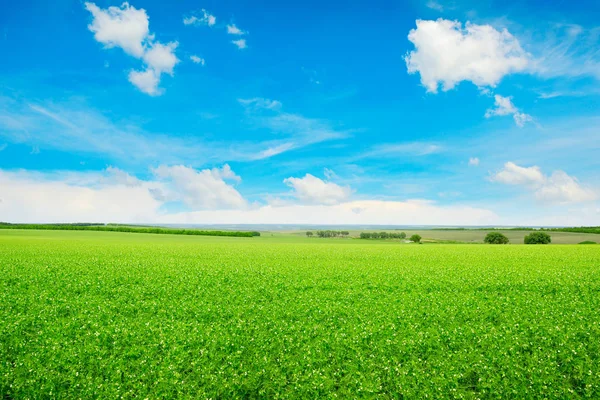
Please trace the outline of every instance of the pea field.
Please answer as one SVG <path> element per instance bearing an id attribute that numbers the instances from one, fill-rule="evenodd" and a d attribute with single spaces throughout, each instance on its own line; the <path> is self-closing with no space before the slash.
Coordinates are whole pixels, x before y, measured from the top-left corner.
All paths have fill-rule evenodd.
<path id="1" fill-rule="evenodd" d="M 3 399 L 158 399 L 181 398 L 214 399 L 311 399 L 320 398 L 445 399 L 539 399 L 600 398 L 600 246 L 560 245 L 406 244 L 351 239 L 345 240 L 269 236 L 242 238 L 136 234 L 113 232 L 0 230 L 0 394 Z"/>

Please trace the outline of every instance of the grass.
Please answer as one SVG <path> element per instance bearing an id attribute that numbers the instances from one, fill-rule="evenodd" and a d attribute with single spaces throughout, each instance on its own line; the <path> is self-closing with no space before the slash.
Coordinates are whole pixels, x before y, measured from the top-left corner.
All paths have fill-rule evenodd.
<path id="1" fill-rule="evenodd" d="M 256 239 L 61 231 L 0 231 L 0 395 L 6 399 L 39 398 L 394 398 L 599 398 L 600 388 L 600 253 L 592 246 L 403 245 L 366 240 L 306 239 L 264 235 Z"/>
<path id="2" fill-rule="evenodd" d="M 396 230 L 390 230 L 383 229 L 379 230 L 365 230 L 365 232 L 374 231 L 378 232 L 383 231 L 399 233 L 404 231 L 409 239 L 414 233 L 422 236 L 424 242 L 446 243 L 450 242 L 483 243 L 486 234 L 490 232 L 500 232 L 509 238 L 511 244 L 523 244 L 524 237 L 532 232 L 531 230 L 501 229 L 488 230 L 476 229 L 458 229 L 452 230 L 448 229 Z M 569 232 L 555 231 L 545 231 L 552 236 L 552 243 L 557 244 L 577 244 L 583 241 L 600 241 L 600 234 L 596 233 Z M 305 231 L 288 231 L 286 232 L 272 232 L 276 235 L 290 235 L 298 237 L 305 237 Z M 350 230 L 350 235 L 354 237 L 358 237 L 361 231 Z"/>

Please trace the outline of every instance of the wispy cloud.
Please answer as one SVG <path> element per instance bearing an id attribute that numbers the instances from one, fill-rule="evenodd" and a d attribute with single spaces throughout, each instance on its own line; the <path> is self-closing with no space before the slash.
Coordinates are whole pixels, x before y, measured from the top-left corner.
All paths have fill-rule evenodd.
<path id="1" fill-rule="evenodd" d="M 125 123 L 115 124 L 104 116 L 80 101 L 75 101 L 63 104 L 28 102 L 0 96 L 0 135 L 9 143 L 17 143 L 57 150 L 102 155 L 131 164 L 190 164 L 198 166 L 208 162 L 247 161 L 269 158 L 288 151 L 324 141 L 345 138 L 349 133 L 331 127 L 327 122 L 281 111 L 281 102 L 259 98 L 239 100 L 246 110 L 246 120 L 248 124 L 267 129 L 278 136 L 277 140 L 241 141 L 232 142 L 222 141 L 203 141 L 189 137 L 181 138 L 148 132 L 132 124 Z"/>
<path id="2" fill-rule="evenodd" d="M 442 152 L 444 149 L 441 145 L 433 143 L 421 142 L 411 142 L 407 143 L 390 143 L 378 145 L 372 147 L 359 155 L 357 158 L 390 157 L 401 155 L 424 156 Z"/>
<path id="3" fill-rule="evenodd" d="M 431 0 L 426 3 L 426 5 L 427 7 L 434 10 L 442 12 L 443 10 L 444 12 L 444 6 L 438 2 L 434 0 Z"/>
<path id="4" fill-rule="evenodd" d="M 321 142 L 345 138 L 349 136 L 350 132 L 333 128 L 328 122 L 319 119 L 309 118 L 299 114 L 295 114 L 282 111 L 283 106 L 280 101 L 262 98 L 253 98 L 249 99 L 238 99 L 239 103 L 245 107 L 249 123 L 258 127 L 265 128 L 278 135 L 285 135 L 287 138 L 283 140 L 273 141 L 270 147 L 263 150 L 254 158 L 258 159 L 283 153 L 284 152 Z"/>
<path id="5" fill-rule="evenodd" d="M 600 81 L 600 27 L 589 29 L 573 24 L 555 24 L 544 33 L 544 39 L 539 41 L 532 39 L 530 45 L 532 52 L 536 55 L 530 68 L 532 72 L 546 78 L 565 77 L 577 78 L 582 77 L 591 77 Z"/>

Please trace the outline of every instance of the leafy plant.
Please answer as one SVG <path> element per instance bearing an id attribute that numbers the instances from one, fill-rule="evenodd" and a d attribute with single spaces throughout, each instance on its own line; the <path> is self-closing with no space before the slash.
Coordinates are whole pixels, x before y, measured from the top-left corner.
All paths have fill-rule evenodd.
<path id="1" fill-rule="evenodd" d="M 484 242 L 490 244 L 507 244 L 509 243 L 509 239 L 503 234 L 499 232 L 489 232 L 484 239 Z"/>
<path id="2" fill-rule="evenodd" d="M 550 244 L 551 242 L 551 236 L 548 234 L 544 232 L 533 232 L 525 236 L 524 241 L 525 244 Z"/>
<path id="3" fill-rule="evenodd" d="M 410 238 L 409 240 L 415 243 L 420 243 L 422 238 L 421 236 L 417 234 L 413 234 Z"/>

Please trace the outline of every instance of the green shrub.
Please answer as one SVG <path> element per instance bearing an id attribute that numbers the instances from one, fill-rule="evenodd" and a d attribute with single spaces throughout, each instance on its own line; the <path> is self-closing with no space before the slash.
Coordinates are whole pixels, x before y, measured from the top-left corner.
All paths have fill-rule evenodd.
<path id="1" fill-rule="evenodd" d="M 533 232 L 525 236 L 524 241 L 525 244 L 550 244 L 551 242 L 551 236 L 544 232 Z"/>
<path id="2" fill-rule="evenodd" d="M 596 242 L 592 241 L 583 241 L 578 244 L 581 244 L 586 245 L 597 244 Z"/>
<path id="3" fill-rule="evenodd" d="M 411 236 L 409 240 L 415 243 L 420 243 L 422 238 L 420 235 L 416 234 L 415 234 Z"/>
<path id="4" fill-rule="evenodd" d="M 484 242 L 490 244 L 507 244 L 509 243 L 509 239 L 503 234 L 499 232 L 489 232 L 484 239 Z"/>

